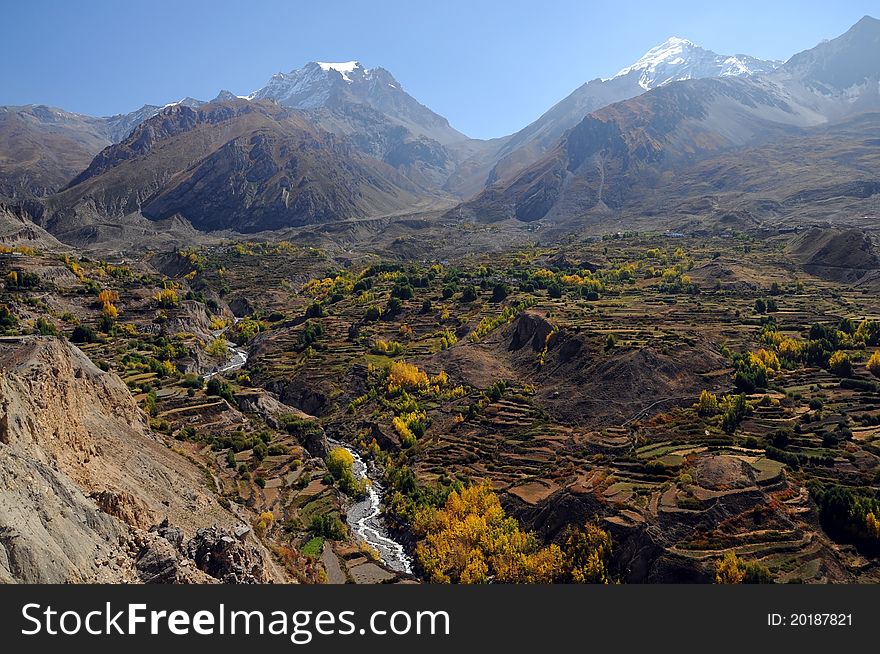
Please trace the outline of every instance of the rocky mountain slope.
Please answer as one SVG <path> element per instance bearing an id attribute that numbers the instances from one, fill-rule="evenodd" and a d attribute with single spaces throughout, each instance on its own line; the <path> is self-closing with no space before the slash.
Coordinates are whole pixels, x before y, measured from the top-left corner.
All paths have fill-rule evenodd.
<path id="1" fill-rule="evenodd" d="M 264 550 L 242 530 L 238 539 L 232 533 L 245 522 L 219 505 L 206 487 L 203 472 L 156 438 L 146 425 L 146 418 L 121 380 L 114 374 L 101 371 L 77 347 L 55 338 L 23 337 L 0 339 L 0 515 L 0 581 L 38 583 L 147 581 L 267 581 L 277 577 Z M 213 562 L 204 553 L 214 551 Z"/>
<path id="2" fill-rule="evenodd" d="M 179 217 L 203 231 L 231 228 L 243 233 L 387 213 L 416 205 L 421 196 L 419 190 L 390 167 L 360 153 L 344 141 L 316 127 L 301 115 L 270 102 L 238 100 L 208 104 L 196 109 L 176 104 L 137 128 L 126 140 L 105 150 L 65 189 L 48 200 L 41 222 L 51 230 L 74 240 L 96 224 L 138 214 L 154 221 Z"/>

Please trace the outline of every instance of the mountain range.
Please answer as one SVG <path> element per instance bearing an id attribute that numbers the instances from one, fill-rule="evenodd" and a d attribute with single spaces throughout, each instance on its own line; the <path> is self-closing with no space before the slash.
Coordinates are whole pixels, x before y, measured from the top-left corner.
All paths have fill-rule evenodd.
<path id="1" fill-rule="evenodd" d="M 674 209 L 677 198 L 687 204 L 693 201 L 695 188 L 680 182 L 696 166 L 702 166 L 702 193 L 717 194 L 749 191 L 749 177 L 775 179 L 774 191 L 792 193 L 791 181 L 765 151 L 785 145 L 795 150 L 802 141 L 817 138 L 816 130 L 860 114 L 866 128 L 880 121 L 880 117 L 880 21 L 866 16 L 844 35 L 797 55 L 781 66 L 753 75 L 731 75 L 690 79 L 661 85 L 642 94 L 589 113 L 559 139 L 551 149 L 512 178 L 493 185 L 465 205 L 483 221 L 510 218 L 529 221 L 625 211 L 645 212 L 648 198 L 655 206 L 662 197 L 665 209 Z M 868 146 L 868 155 L 877 155 L 876 143 L 850 131 L 851 144 L 842 139 L 835 145 L 841 152 L 831 155 L 839 176 L 834 183 L 876 180 L 876 172 L 864 160 L 844 152 L 848 146 Z M 748 146 L 752 156 L 741 161 L 753 174 L 723 176 L 708 190 L 705 185 L 720 166 L 703 163 Z M 788 169 L 805 169 L 824 179 L 829 164 L 801 148 L 805 157 L 784 161 Z M 716 198 L 708 203 L 720 206 Z"/>
<path id="2" fill-rule="evenodd" d="M 709 205 L 716 214 L 731 206 L 753 212 L 786 213 L 771 203 L 784 201 L 787 194 L 855 183 L 863 195 L 876 180 L 875 143 L 852 127 L 873 131 L 880 105 L 880 21 L 867 16 L 842 35 L 781 62 L 760 60 L 743 54 L 719 55 L 682 38 L 670 38 L 610 78 L 590 80 L 517 133 L 489 141 L 470 139 L 408 94 L 387 69 L 366 67 L 356 61 L 340 63 L 312 62 L 290 72 L 274 74 L 264 86 L 243 97 L 224 90 L 208 103 L 190 98 L 109 117 L 90 117 L 40 105 L 0 108 L 0 201 L 26 211 L 40 225 L 69 242 L 87 242 L 119 220 L 181 220 L 202 231 L 229 230 L 249 232 L 457 206 L 449 215 L 487 223 L 501 220 L 573 222 L 656 211 L 658 207 L 680 217 Z M 825 152 L 834 165 L 820 166 L 804 143 L 828 143 L 834 133 L 836 152 Z M 780 168 L 786 147 L 805 156 Z M 735 152 L 746 147 L 751 157 L 734 165 Z M 806 186 L 792 189 L 792 178 Z"/>

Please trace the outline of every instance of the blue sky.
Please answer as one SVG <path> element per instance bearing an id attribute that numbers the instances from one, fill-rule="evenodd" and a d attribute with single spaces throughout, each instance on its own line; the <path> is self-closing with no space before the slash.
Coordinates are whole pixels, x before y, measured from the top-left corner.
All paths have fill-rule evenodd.
<path id="1" fill-rule="evenodd" d="M 843 32 L 866 13 L 880 18 L 877 2 L 810 0 L 796 2 L 738 0 L 734 2 L 617 1 L 601 2 L 548 0 L 466 1 L 452 0 L 359 2 L 255 0 L 153 0 L 145 2 L 9 0 L 3 6 L 4 35 L 0 45 L 0 104 L 42 103 L 97 116 L 130 111 L 146 103 L 159 104 L 189 96 L 210 100 L 223 87 L 241 95 L 260 87 L 274 72 L 296 68 L 308 61 L 345 61 L 354 59 L 390 70 L 413 96 L 450 120 L 453 126 L 471 136 L 485 138 L 507 134 L 522 128 L 586 80 L 613 74 L 671 35 L 684 37 L 722 54 L 745 53 L 764 58 L 782 59 Z"/>

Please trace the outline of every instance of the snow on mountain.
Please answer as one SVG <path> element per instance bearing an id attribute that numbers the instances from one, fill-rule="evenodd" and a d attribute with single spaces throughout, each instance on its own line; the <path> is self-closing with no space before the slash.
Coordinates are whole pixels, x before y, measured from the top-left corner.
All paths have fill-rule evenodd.
<path id="1" fill-rule="evenodd" d="M 356 61 L 351 61 L 349 62 L 337 63 L 315 62 L 320 66 L 322 70 L 327 71 L 333 70 L 340 73 L 345 81 L 349 82 L 353 81 L 350 76 L 356 69 L 361 68 L 361 64 Z"/>
<path id="2" fill-rule="evenodd" d="M 651 49 L 635 63 L 622 69 L 612 79 L 638 74 L 638 84 L 646 91 L 674 81 L 703 78 L 732 76 L 743 77 L 769 72 L 780 66 L 781 62 L 761 60 L 747 55 L 721 55 L 697 45 L 691 41 L 680 37 L 671 37 L 661 44 Z"/>
<path id="3" fill-rule="evenodd" d="M 271 99 L 283 105 L 303 109 L 312 109 L 325 106 L 331 101 L 331 96 L 347 95 L 355 90 L 340 88 L 354 86 L 361 87 L 369 84 L 381 69 L 368 69 L 357 61 L 338 63 L 310 62 L 301 68 L 286 73 L 280 72 L 274 75 L 266 85 L 250 94 L 248 100 Z M 390 78 L 390 74 L 384 73 Z"/>

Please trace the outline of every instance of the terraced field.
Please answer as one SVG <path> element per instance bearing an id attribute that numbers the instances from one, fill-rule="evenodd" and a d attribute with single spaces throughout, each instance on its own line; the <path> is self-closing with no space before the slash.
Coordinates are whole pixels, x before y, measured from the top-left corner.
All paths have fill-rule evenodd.
<path id="1" fill-rule="evenodd" d="M 304 423 L 361 449 L 389 488 L 388 516 L 409 544 L 412 513 L 441 500 L 451 488 L 488 480 L 507 511 L 546 542 L 559 542 L 567 526 L 597 519 L 613 536 L 618 577 L 625 581 L 711 581 L 716 562 L 727 553 L 760 565 L 776 582 L 877 581 L 880 571 L 866 513 L 853 513 L 853 524 L 839 524 L 829 499 L 842 492 L 861 508 L 877 501 L 880 422 L 880 387 L 868 363 L 880 344 L 880 304 L 873 283 L 842 283 L 805 273 L 787 234 L 736 234 L 671 238 L 658 234 L 624 234 L 551 248 L 532 246 L 451 262 L 339 261 L 320 251 L 286 244 L 252 243 L 181 252 L 98 277 L 99 262 L 69 262 L 36 253 L 4 259 L 4 273 L 36 271 L 41 280 L 28 290 L 8 286 L 2 299 L 13 307 L 19 324 L 35 330 L 42 314 L 63 334 L 76 325 L 95 325 L 97 339 L 80 345 L 93 360 L 118 371 L 174 448 L 201 465 L 219 495 L 258 516 L 271 511 L 270 534 L 294 551 L 312 579 L 329 566 L 337 580 L 358 544 L 316 545 L 315 518 L 341 515 L 347 501 Z M 218 327 L 249 350 L 248 364 L 206 387 L 199 376 L 223 363 Z M 101 319 L 102 306 L 82 290 L 89 279 L 118 293 L 121 312 L 111 325 Z M 154 297 L 170 287 L 179 297 L 164 309 Z M 395 369 L 409 376 L 395 386 Z"/>

